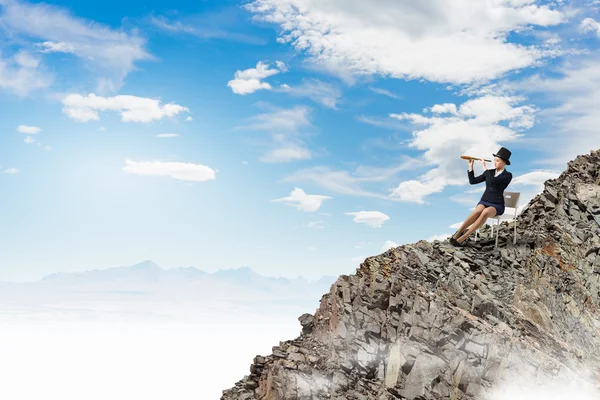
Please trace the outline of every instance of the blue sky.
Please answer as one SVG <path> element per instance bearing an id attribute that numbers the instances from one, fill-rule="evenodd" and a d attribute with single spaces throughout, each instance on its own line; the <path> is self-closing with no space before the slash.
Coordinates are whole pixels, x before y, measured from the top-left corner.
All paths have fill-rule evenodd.
<path id="1" fill-rule="evenodd" d="M 100 9 L 87 2 L 30 3 L 0 0 L 0 107 L 0 189 L 0 280 L 23 281 L 38 279 L 48 274 L 134 264 L 150 258 L 165 268 L 193 265 L 206 271 L 247 266 L 264 275 L 313 278 L 352 272 L 366 256 L 378 254 L 388 247 L 451 234 L 479 200 L 483 187 L 469 186 L 462 154 L 490 157 L 501 145 L 511 149 L 513 181 L 507 190 L 522 192 L 523 204 L 542 190 L 544 180 L 557 176 L 575 156 L 600 147 L 599 86 L 600 1 L 477 0 L 404 2 L 344 0 L 299 0 L 128 2 L 106 1 Z"/>

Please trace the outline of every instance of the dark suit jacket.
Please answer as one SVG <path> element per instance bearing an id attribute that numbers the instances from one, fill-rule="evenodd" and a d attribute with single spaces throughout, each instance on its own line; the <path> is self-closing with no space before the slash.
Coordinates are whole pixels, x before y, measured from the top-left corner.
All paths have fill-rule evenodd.
<path id="1" fill-rule="evenodd" d="M 488 169 L 476 178 L 473 171 L 468 171 L 469 184 L 477 184 L 486 181 L 486 189 L 482 196 L 481 200 L 500 204 L 504 204 L 504 191 L 512 180 L 512 174 L 506 169 L 494 178 L 494 168 Z"/>

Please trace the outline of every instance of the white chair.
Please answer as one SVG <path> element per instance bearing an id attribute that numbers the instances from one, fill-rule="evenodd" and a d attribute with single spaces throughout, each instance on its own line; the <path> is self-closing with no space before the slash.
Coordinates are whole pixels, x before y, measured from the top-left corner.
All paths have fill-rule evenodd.
<path id="1" fill-rule="evenodd" d="M 497 224 L 495 246 L 497 248 L 499 234 L 499 230 L 500 222 L 506 220 L 515 220 L 514 229 L 514 237 L 513 244 L 517 245 L 516 244 L 516 219 L 520 192 L 504 192 L 505 208 L 513 208 L 514 210 L 513 216 L 505 213 L 499 216 L 496 216 L 489 218 L 497 221 L 491 225 L 491 234 L 494 235 L 494 224 Z M 477 237 L 479 229 L 476 232 L 475 240 L 477 240 Z"/>

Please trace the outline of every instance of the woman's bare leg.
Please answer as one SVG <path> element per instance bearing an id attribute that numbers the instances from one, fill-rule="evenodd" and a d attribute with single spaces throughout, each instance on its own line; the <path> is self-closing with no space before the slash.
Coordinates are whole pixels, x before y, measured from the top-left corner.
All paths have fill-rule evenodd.
<path id="1" fill-rule="evenodd" d="M 478 219 L 480 215 L 485 208 L 485 206 L 481 204 L 478 204 L 475 209 L 467 218 L 463 223 L 459 229 L 459 230 L 452 236 L 455 240 L 460 233 L 461 233 Z"/>
<path id="2" fill-rule="evenodd" d="M 468 238 L 468 236 L 484 224 L 487 220 L 487 219 L 492 217 L 496 215 L 496 209 L 493 207 L 486 207 L 481 213 L 479 217 L 471 226 L 466 233 L 457 239 L 458 242 L 461 243 Z"/>

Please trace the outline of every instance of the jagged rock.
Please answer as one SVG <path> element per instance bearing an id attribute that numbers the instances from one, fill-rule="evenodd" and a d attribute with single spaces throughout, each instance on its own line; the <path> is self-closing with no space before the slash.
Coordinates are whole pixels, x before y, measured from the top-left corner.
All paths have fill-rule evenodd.
<path id="1" fill-rule="evenodd" d="M 298 319 L 303 328 L 302 333 L 304 334 L 308 334 L 312 332 L 313 327 L 313 323 L 314 317 L 310 314 L 306 313 L 302 315 L 301 315 Z"/>
<path id="2" fill-rule="evenodd" d="M 495 237 L 487 226 L 480 229 L 480 239 L 459 250 L 446 242 L 420 242 L 391 249 L 380 255 L 367 258 L 353 275 L 341 275 L 324 297 L 314 315 L 304 313 L 299 319 L 303 332 L 297 339 L 279 344 L 268 357 L 257 356 L 250 368 L 251 374 L 223 392 L 222 400 L 361 399 L 485 399 L 492 389 L 511 379 L 567 381 L 582 378 L 579 371 L 590 370 L 596 382 L 600 382 L 600 152 L 594 151 L 569 162 L 567 170 L 556 179 L 548 180 L 543 191 L 527 205 L 517 219 L 517 244 L 513 245 L 514 221 L 500 224 L 498 249 L 494 248 Z"/>

